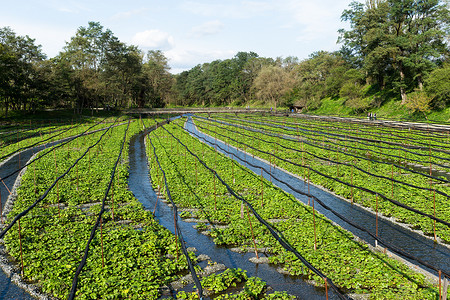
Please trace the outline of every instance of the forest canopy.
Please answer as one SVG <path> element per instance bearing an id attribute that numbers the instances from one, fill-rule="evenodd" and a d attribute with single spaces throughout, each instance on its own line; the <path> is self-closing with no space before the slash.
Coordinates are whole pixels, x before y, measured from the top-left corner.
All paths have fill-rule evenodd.
<path id="1" fill-rule="evenodd" d="M 350 24 L 349 29 L 338 31 L 338 39 L 341 49 L 335 52 L 317 51 L 304 60 L 293 57 L 264 58 L 253 52 L 238 52 L 233 58 L 201 64 L 179 74 L 171 74 L 168 59 L 161 50 L 152 50 L 145 53 L 136 46 L 123 43 L 110 31 L 97 22 L 89 22 L 87 27 L 79 27 L 75 34 L 55 58 L 47 58 L 35 40 L 27 36 L 19 36 L 9 27 L 0 28 L 0 107 L 5 115 L 11 110 L 34 110 L 42 108 L 71 108 L 80 114 L 84 109 L 98 107 L 109 108 L 181 106 L 190 105 L 214 106 L 221 105 L 242 105 L 290 106 L 294 104 L 309 110 L 320 107 L 324 98 L 344 99 L 344 104 L 359 113 L 381 105 L 389 99 L 398 99 L 400 103 L 412 111 L 423 112 L 442 109 L 450 105 L 449 16 L 448 5 L 437 0 L 368 0 L 365 4 L 353 1 L 342 14 L 342 21 Z"/>

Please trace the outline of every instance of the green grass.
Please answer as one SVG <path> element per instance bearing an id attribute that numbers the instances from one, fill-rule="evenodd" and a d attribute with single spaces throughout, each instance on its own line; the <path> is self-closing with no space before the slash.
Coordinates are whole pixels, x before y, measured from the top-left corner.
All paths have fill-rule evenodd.
<path id="1" fill-rule="evenodd" d="M 345 99 L 341 98 L 334 99 L 330 98 L 326 98 L 322 100 L 322 104 L 318 109 L 305 112 L 309 114 L 320 115 L 329 115 L 345 117 L 360 117 L 365 118 L 368 112 L 376 113 L 378 119 L 392 119 L 406 121 L 430 121 L 435 123 L 446 122 L 450 122 L 450 106 L 440 111 L 432 111 L 426 114 L 420 113 L 415 113 L 413 114 L 403 106 L 401 104 L 401 100 L 397 99 L 391 99 L 385 102 L 379 108 L 372 108 L 367 111 L 360 113 L 355 113 L 355 111 L 345 105 Z"/>

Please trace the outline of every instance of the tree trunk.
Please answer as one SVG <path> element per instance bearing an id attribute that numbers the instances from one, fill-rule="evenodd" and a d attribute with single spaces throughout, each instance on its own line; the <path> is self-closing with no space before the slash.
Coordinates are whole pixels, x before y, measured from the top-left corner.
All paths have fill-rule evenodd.
<path id="1" fill-rule="evenodd" d="M 418 86 L 420 91 L 423 91 L 423 83 L 422 76 L 419 75 L 417 78 L 418 82 Z"/>

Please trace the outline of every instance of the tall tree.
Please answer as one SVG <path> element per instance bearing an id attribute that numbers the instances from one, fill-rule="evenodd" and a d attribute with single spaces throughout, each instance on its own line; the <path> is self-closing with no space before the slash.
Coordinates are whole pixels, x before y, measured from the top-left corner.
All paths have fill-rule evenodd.
<path id="1" fill-rule="evenodd" d="M 75 35 L 65 47 L 64 52 L 60 54 L 65 61 L 66 59 L 74 71 L 72 80 L 75 89 L 77 98 L 76 107 L 79 112 L 85 107 L 97 107 L 104 102 L 105 94 L 109 87 L 107 83 L 101 76 L 107 67 L 109 61 L 111 60 L 109 55 L 118 44 L 118 40 L 109 29 L 103 30 L 103 27 L 97 22 L 89 22 L 87 27 L 79 27 Z"/>
<path id="2" fill-rule="evenodd" d="M 37 79 L 37 73 L 38 63 L 44 60 L 45 56 L 41 51 L 41 45 L 35 45 L 35 40 L 27 36 L 18 36 L 8 27 L 0 28 L 0 69 L 2 74 L 0 76 L 0 96 L 3 101 L 6 116 L 10 108 L 18 109 L 22 108 L 26 109 L 32 107 L 37 97 L 37 93 L 36 86 L 33 86 L 33 82 Z"/>
<path id="3" fill-rule="evenodd" d="M 170 102 L 173 82 L 172 76 L 169 72 L 170 68 L 167 58 L 161 50 L 152 50 L 147 52 L 147 60 L 143 66 L 143 72 L 145 77 L 147 89 L 146 88 L 146 93 L 149 104 L 153 107 L 161 107 Z"/>
<path id="4" fill-rule="evenodd" d="M 427 74 L 434 69 L 448 51 L 448 47 L 445 42 L 449 21 L 449 11 L 445 5 L 441 4 L 439 0 L 377 0 L 367 2 L 366 6 L 357 2 L 351 2 L 350 9 L 343 12 L 342 19 L 350 22 L 351 30 L 340 30 L 340 40 L 344 45 L 345 49 L 352 51 L 360 60 L 369 77 L 373 78 L 383 87 L 387 81 L 392 82 L 392 87 L 398 91 L 402 99 L 402 105 L 406 100 L 407 92 L 417 87 L 421 90 L 423 81 Z"/>
<path id="5" fill-rule="evenodd" d="M 256 91 L 257 97 L 262 100 L 268 100 L 274 104 L 276 111 L 277 106 L 280 102 L 282 97 L 291 91 L 293 87 L 294 83 L 293 79 L 286 70 L 279 66 L 264 66 L 261 70 L 258 75 L 254 80 L 253 87 Z"/>

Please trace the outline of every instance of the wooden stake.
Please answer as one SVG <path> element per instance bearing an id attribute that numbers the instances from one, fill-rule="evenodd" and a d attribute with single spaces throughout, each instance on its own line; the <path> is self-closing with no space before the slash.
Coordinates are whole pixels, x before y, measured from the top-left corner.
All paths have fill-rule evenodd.
<path id="1" fill-rule="evenodd" d="M 259 255 L 258 254 L 255 240 L 254 235 L 254 234 L 251 221 L 249 211 L 248 206 L 246 206 L 247 212 L 248 217 L 251 231 L 252 238 L 255 250 L 255 254 L 257 259 L 259 259 Z"/>
<path id="2" fill-rule="evenodd" d="M 308 183 L 308 205 L 310 205 L 310 170 L 308 167 L 308 175 L 307 179 Z"/>
<path id="3" fill-rule="evenodd" d="M 155 214 L 159 198 L 159 191 L 160 193 L 159 188 L 158 186 L 158 192 L 156 194 L 156 200 L 153 212 L 153 216 L 155 216 Z"/>

